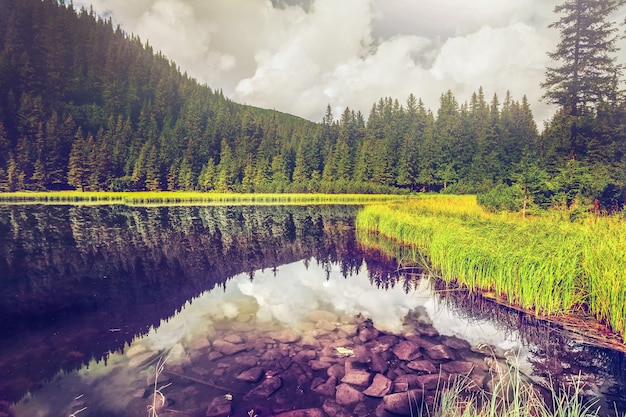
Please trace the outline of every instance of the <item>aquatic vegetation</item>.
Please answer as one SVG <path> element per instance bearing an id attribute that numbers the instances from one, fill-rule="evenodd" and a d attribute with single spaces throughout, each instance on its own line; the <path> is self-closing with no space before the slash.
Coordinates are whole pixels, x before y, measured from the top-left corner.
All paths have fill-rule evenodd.
<path id="1" fill-rule="evenodd" d="M 557 212 L 526 218 L 514 213 L 488 213 L 477 204 L 474 196 L 429 196 L 408 201 L 368 206 L 357 214 L 357 228 L 361 231 L 375 232 L 418 249 L 424 258 L 425 265 L 446 281 L 454 281 L 467 288 L 480 290 L 502 301 L 542 315 L 556 315 L 570 313 L 587 314 L 626 338 L 626 223 L 617 217 L 585 218 L 572 222 L 567 215 Z"/>
<path id="2" fill-rule="evenodd" d="M 300 205 L 323 204 L 363 204 L 373 202 L 400 200 L 407 200 L 407 196 L 381 194 L 344 194 L 296 193 L 290 194 L 264 193 L 230 193 L 177 191 L 171 192 L 96 192 L 60 191 L 58 192 L 20 192 L 0 193 L 0 204 L 14 203 L 23 204 L 31 203 L 44 204 L 75 204 L 79 205 L 112 204 L 122 204 L 132 206 L 165 205 L 236 205 L 240 204 L 271 205 Z"/>

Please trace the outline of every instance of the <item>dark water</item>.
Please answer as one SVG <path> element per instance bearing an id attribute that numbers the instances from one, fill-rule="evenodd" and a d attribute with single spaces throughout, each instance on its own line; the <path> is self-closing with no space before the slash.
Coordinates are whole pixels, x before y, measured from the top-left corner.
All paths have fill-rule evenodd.
<path id="1" fill-rule="evenodd" d="M 157 385 L 166 400 L 158 415 L 204 416 L 227 406 L 233 415 L 271 415 L 304 407 L 329 414 L 384 415 L 394 393 L 420 388 L 424 399 L 433 393 L 433 373 L 438 379 L 459 373 L 475 383 L 476 392 L 487 389 L 493 373 L 487 359 L 514 362 L 523 374 L 540 386 L 550 381 L 561 383 L 581 379 L 586 395 L 595 396 L 606 411 L 626 411 L 626 362 L 623 354 L 581 343 L 554 325 L 540 321 L 461 292 L 434 294 L 431 281 L 398 271 L 398 261 L 357 243 L 353 222 L 356 208 L 343 206 L 297 207 L 180 207 L 132 208 L 121 206 L 80 207 L 74 206 L 0 206 L 0 415 L 31 416 L 145 416 L 150 405 L 159 358 L 168 358 Z M 369 386 L 375 379 L 393 382 L 385 400 Z"/>

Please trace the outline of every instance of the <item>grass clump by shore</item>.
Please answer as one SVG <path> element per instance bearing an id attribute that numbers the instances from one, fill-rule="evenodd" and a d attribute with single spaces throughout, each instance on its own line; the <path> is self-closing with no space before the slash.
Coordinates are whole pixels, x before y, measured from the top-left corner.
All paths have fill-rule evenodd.
<path id="1" fill-rule="evenodd" d="M 62 204 L 91 205 L 101 204 L 105 205 L 118 204 L 133 206 L 166 205 L 278 205 L 346 204 L 367 204 L 367 203 L 407 199 L 408 196 L 372 194 L 298 194 L 222 193 L 188 192 L 179 191 L 169 192 L 109 192 L 50 191 L 46 192 L 22 192 L 0 193 L 0 204 Z"/>
<path id="2" fill-rule="evenodd" d="M 477 204 L 474 196 L 427 196 L 409 201 L 367 206 L 357 214 L 357 230 L 377 233 L 401 243 L 415 247 L 425 258 L 427 265 L 446 281 L 454 281 L 467 288 L 480 290 L 508 303 L 545 316 L 568 314 L 588 315 L 621 335 L 626 343 L 626 222 L 618 217 L 591 217 L 570 223 L 568 216 L 557 213 L 550 213 L 530 218 L 523 218 L 515 213 L 488 213 Z"/>

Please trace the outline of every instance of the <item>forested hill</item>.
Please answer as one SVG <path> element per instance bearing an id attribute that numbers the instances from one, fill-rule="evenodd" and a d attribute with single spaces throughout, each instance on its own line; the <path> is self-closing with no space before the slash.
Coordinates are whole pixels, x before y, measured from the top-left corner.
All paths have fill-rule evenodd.
<path id="1" fill-rule="evenodd" d="M 525 97 L 518 101 L 508 94 L 486 98 L 480 88 L 467 103 L 459 103 L 450 91 L 441 95 L 439 110 L 433 113 L 413 94 L 402 103 L 387 97 L 374 103 L 367 117 L 348 108 L 337 116 L 328 107 L 321 124 L 278 112 L 237 104 L 224 97 L 220 91 L 198 83 L 152 47 L 89 10 L 78 10 L 61 0 L 0 0 L 0 191 L 76 189 L 91 190 L 205 190 L 255 192 L 283 191 L 382 192 L 400 189 L 413 190 L 475 190 L 506 182 L 510 183 L 536 168 L 554 178 L 571 167 L 571 147 L 558 115 L 540 137 Z M 601 163 L 603 183 L 623 181 L 623 144 L 605 133 L 594 148 L 580 150 L 576 170 Z"/>

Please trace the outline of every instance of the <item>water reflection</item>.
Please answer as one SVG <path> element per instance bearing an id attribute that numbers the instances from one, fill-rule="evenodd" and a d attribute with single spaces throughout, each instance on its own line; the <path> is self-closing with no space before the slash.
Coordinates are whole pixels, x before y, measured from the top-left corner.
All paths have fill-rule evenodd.
<path id="1" fill-rule="evenodd" d="M 0 376 L 0 398 L 14 403 L 30 390 L 35 394 L 10 410 L 15 415 L 67 415 L 86 407 L 85 415 L 145 415 L 158 354 L 171 353 L 162 384 L 172 383 L 168 390 L 169 409 L 204 416 L 214 399 L 216 408 L 226 392 L 237 399 L 229 404 L 241 416 L 251 407 L 273 413 L 297 403 L 298 407 L 329 407 L 327 392 L 336 392 L 343 378 L 329 376 L 330 369 L 357 370 L 368 382 L 379 373 L 394 384 L 391 390 L 401 390 L 399 379 L 407 375 L 428 376 L 426 362 L 448 369 L 472 365 L 470 378 L 482 388 L 490 374 L 477 345 L 487 343 L 499 356 L 514 351 L 520 369 L 535 380 L 566 379 L 580 372 L 587 380 L 587 390 L 602 393 L 607 401 L 624 401 L 624 355 L 593 348 L 577 342 L 555 328 L 461 292 L 433 293 L 430 281 L 401 271 L 402 260 L 415 255 L 394 247 L 391 257 L 382 253 L 376 245 L 359 246 L 353 232 L 354 207 L 190 207 L 130 208 L 124 207 L 0 206 Z M 269 376 L 279 376 L 282 381 L 270 404 L 253 397 L 250 378 L 259 384 Z M 351 391 L 370 412 L 380 406 L 380 397 L 361 397 Z M 358 360 L 341 357 L 336 347 L 351 349 Z M 356 413 L 356 405 L 343 405 L 349 412 Z"/>

